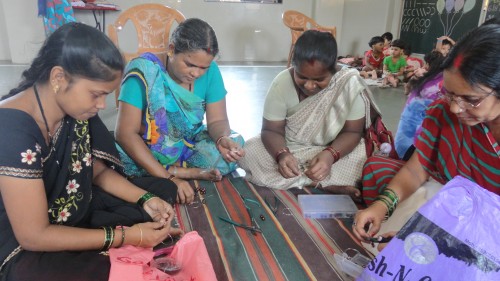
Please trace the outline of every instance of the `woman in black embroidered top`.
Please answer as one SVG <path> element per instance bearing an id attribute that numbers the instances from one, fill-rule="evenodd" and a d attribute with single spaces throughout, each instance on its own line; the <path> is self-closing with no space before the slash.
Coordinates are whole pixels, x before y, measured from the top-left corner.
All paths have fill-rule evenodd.
<path id="1" fill-rule="evenodd" d="M 113 139 L 96 113 L 105 107 L 105 97 L 119 85 L 124 65 L 120 52 L 106 36 L 94 28 L 79 23 L 70 23 L 61 27 L 48 38 L 28 70 L 23 73 L 23 81 L 0 101 L 0 193 L 0 280 L 107 280 L 109 272 L 109 257 L 99 254 L 99 250 L 126 245 L 153 247 L 165 239 L 172 230 L 170 224 L 174 214 L 171 204 L 176 197 L 175 185 L 168 179 L 143 178 L 131 183 L 116 171 L 120 165 Z"/>

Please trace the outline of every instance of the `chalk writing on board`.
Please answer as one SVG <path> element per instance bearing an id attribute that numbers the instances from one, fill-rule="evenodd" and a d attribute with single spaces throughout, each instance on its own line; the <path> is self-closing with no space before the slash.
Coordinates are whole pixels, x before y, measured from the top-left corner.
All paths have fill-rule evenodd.
<path id="1" fill-rule="evenodd" d="M 436 9 L 439 15 L 439 19 L 443 28 L 443 35 L 452 35 L 453 31 L 456 26 L 460 21 L 464 15 L 472 10 L 476 4 L 476 0 L 438 0 L 436 3 Z"/>
<path id="2" fill-rule="evenodd" d="M 495 17 L 500 17 L 500 0 L 490 0 L 487 8 L 487 12 L 485 20 L 488 20 Z"/>
<path id="3" fill-rule="evenodd" d="M 401 31 L 406 32 L 410 32 L 423 34 L 427 33 L 431 24 L 431 17 L 437 13 L 435 3 L 426 3 L 414 1 L 405 2 L 405 6 L 403 12 L 403 18 L 401 26 Z"/>

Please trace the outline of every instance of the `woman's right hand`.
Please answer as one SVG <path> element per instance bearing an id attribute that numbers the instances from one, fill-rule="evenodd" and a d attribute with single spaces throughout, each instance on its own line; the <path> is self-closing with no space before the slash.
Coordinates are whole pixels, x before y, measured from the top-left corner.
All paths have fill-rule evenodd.
<path id="1" fill-rule="evenodd" d="M 300 172 L 297 159 L 292 155 L 294 154 L 287 152 L 285 152 L 278 156 L 278 169 L 280 174 L 285 178 L 292 178 L 300 175 Z"/>
<path id="2" fill-rule="evenodd" d="M 177 198 L 176 202 L 182 204 L 186 203 L 187 204 L 193 202 L 195 193 L 188 181 L 183 180 L 179 178 L 173 178 L 172 180 L 177 186 Z"/>
<path id="3" fill-rule="evenodd" d="M 172 216 L 165 225 L 160 222 L 148 222 L 136 224 L 126 230 L 125 238 L 126 244 L 132 245 L 137 247 L 150 248 L 155 246 L 159 244 L 167 238 L 170 234 L 171 229 L 170 224 L 172 220 Z M 121 239 L 120 231 L 117 228 L 115 231 L 115 241 Z"/>
<path id="4" fill-rule="evenodd" d="M 361 240 L 366 241 L 370 238 L 374 236 L 380 229 L 381 224 L 384 219 L 387 212 L 387 208 L 381 203 L 376 201 L 367 208 L 363 210 L 358 211 L 355 216 L 353 226 L 353 231 L 356 237 Z"/>

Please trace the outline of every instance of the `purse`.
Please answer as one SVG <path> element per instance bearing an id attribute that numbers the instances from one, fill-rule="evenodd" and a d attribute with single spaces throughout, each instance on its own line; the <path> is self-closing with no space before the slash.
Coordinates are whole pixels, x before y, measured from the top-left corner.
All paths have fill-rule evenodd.
<path id="1" fill-rule="evenodd" d="M 399 159 L 394 143 L 394 139 L 391 131 L 387 129 L 382 120 L 381 114 L 373 100 L 369 91 L 363 91 L 362 95 L 365 102 L 366 116 L 370 116 L 366 120 L 365 134 L 364 134 L 367 158 L 374 155 L 380 155 L 395 159 Z"/>

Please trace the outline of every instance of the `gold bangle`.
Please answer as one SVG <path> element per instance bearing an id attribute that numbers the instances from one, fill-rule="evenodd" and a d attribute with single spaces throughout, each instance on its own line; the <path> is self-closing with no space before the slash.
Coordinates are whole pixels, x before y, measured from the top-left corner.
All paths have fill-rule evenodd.
<path id="1" fill-rule="evenodd" d="M 141 227 L 139 226 L 141 225 L 137 225 L 140 231 L 140 241 L 138 245 L 137 246 L 137 247 L 141 247 L 141 246 L 143 239 L 143 232 Z"/>
<path id="2" fill-rule="evenodd" d="M 229 137 L 230 136 L 223 135 L 221 136 L 216 140 L 215 145 L 216 143 L 216 148 L 218 148 L 218 146 L 219 146 L 222 139 L 227 137 L 228 139 Z"/>

